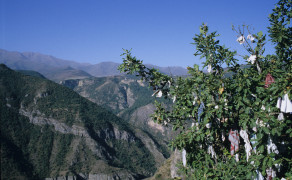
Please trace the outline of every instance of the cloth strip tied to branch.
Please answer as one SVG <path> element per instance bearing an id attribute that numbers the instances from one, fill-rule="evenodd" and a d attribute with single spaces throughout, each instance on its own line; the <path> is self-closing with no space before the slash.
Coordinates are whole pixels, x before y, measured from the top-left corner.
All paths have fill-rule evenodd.
<path id="1" fill-rule="evenodd" d="M 231 155 L 234 155 L 239 149 L 239 140 L 240 142 L 238 131 L 236 130 L 233 131 L 231 130 L 230 129 L 229 136 L 228 138 L 231 143 L 230 151 Z"/>
<path id="2" fill-rule="evenodd" d="M 186 164 L 186 151 L 187 150 L 183 149 L 182 154 L 182 159 L 183 165 L 185 168 Z"/>
<path id="3" fill-rule="evenodd" d="M 269 72 L 266 76 L 265 83 L 265 88 L 268 88 L 270 85 L 271 84 L 275 82 L 275 81 L 271 74 Z"/>
<path id="4" fill-rule="evenodd" d="M 252 147 L 250 144 L 250 143 L 247 132 L 245 131 L 247 130 L 240 130 L 240 135 L 244 140 L 245 144 L 245 148 L 247 161 L 247 163 L 250 155 L 251 155 Z"/>
<path id="5" fill-rule="evenodd" d="M 288 94 L 286 94 L 282 97 L 284 98 L 280 98 L 279 96 L 277 103 L 277 109 L 278 107 L 281 111 L 282 112 L 287 113 L 292 112 L 292 103 L 288 96 Z"/>

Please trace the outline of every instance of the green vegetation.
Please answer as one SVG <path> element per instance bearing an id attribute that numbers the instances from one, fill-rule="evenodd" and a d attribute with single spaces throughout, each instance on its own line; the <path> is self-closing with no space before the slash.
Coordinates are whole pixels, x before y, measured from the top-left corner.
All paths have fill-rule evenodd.
<path id="1" fill-rule="evenodd" d="M 152 175 L 156 170 L 153 156 L 141 141 L 135 135 L 133 127 L 107 110 L 84 98 L 68 88 L 59 85 L 49 80 L 28 76 L 22 74 L 11 70 L 4 65 L 0 65 L 0 94 L 1 142 L 1 179 L 13 177 L 23 177 L 40 179 L 47 177 L 53 177 L 75 173 L 94 173 L 99 160 L 114 167 L 125 168 L 129 170 L 133 173 L 145 177 Z M 92 153 L 82 136 L 78 136 L 71 134 L 63 134 L 59 131 L 56 131 L 53 125 L 42 124 L 36 125 L 32 124 L 28 118 L 20 114 L 19 111 L 25 111 L 29 113 L 38 120 L 51 118 L 70 127 L 74 125 L 85 129 L 88 133 L 91 139 L 106 152 L 99 155 Z M 114 136 L 106 135 L 106 133 L 112 133 L 115 127 L 118 131 L 127 133 L 133 141 L 117 139 Z M 104 156 L 107 152 L 110 156 Z"/>
<path id="2" fill-rule="evenodd" d="M 124 62 L 119 68 L 122 72 L 133 73 L 138 73 L 141 78 L 149 82 L 150 86 L 154 87 L 161 96 L 172 99 L 174 103 L 171 110 L 166 109 L 163 103 L 156 102 L 157 109 L 153 116 L 157 122 L 165 124 L 172 124 L 179 134 L 172 142 L 172 147 L 186 151 L 186 161 L 182 170 L 187 178 L 192 179 L 254 179 L 263 176 L 269 179 L 275 176 L 279 178 L 292 178 L 292 145 L 292 116 L 289 111 L 281 110 L 277 107 L 277 100 L 285 96 L 292 100 L 292 48 L 292 28 L 290 24 L 292 13 L 292 0 L 280 0 L 270 16 L 270 22 L 269 33 L 271 40 L 275 45 L 276 55 L 263 56 L 266 37 L 262 32 L 252 33 L 249 26 L 244 26 L 234 29 L 238 34 L 238 41 L 247 51 L 248 55 L 244 56 L 249 66 L 241 68 L 236 57 L 237 52 L 220 45 L 217 32 L 209 32 L 208 26 L 204 24 L 200 27 L 200 33 L 193 38 L 196 49 L 195 55 L 205 59 L 203 67 L 208 67 L 208 73 L 204 73 L 197 64 L 188 68 L 190 76 L 176 79 L 160 73 L 156 70 L 147 68 L 140 60 L 132 56 L 131 52 L 125 49 Z M 270 75 L 274 78 L 274 81 L 267 81 Z M 223 65 L 227 65 L 227 69 L 223 69 Z M 189 121 L 194 122 L 191 127 Z M 229 78 L 225 77 L 227 71 Z M 232 139 L 232 134 L 236 137 Z"/>
<path id="3" fill-rule="evenodd" d="M 151 96 L 153 95 L 152 88 L 150 89 L 145 82 L 139 82 L 139 78 L 135 76 L 131 75 L 124 75 L 126 76 L 103 77 L 97 78 L 93 78 L 81 80 L 67 80 L 63 82 L 63 85 L 67 86 L 93 102 L 113 112 L 124 120 L 144 131 L 155 143 L 159 151 L 163 154 L 165 158 L 169 158 L 170 149 L 166 146 L 171 138 L 170 131 L 171 133 L 171 128 L 165 128 L 164 134 L 149 126 L 146 119 L 139 119 L 139 115 L 142 117 L 148 116 L 147 112 L 146 114 L 140 110 L 138 115 L 134 113 L 136 113 L 139 108 L 142 108 L 147 105 L 153 108 L 150 104 L 154 103 L 155 98 Z M 169 104 L 168 100 L 161 99 L 161 101 Z"/>
<path id="4" fill-rule="evenodd" d="M 31 124 L 27 118 L 18 114 L 18 112 L 13 109 L 9 108 L 2 104 L 1 109 L 1 175 L 2 179 L 6 177 L 13 177 L 17 174 L 25 174 L 25 177 L 30 178 L 34 177 L 37 178 L 44 178 L 50 176 L 49 168 L 50 166 L 49 162 L 52 145 L 54 134 L 52 130 L 47 126 L 41 127 Z M 11 161 L 10 166 L 6 166 L 6 161 Z"/>
<path id="5" fill-rule="evenodd" d="M 43 75 L 35 71 L 25 70 L 17 70 L 17 72 L 19 72 L 25 75 L 37 77 L 41 78 L 46 79 Z"/>
<path id="6" fill-rule="evenodd" d="M 77 86 L 73 88 L 73 89 L 80 94 L 87 94 L 87 98 L 106 108 L 115 113 L 118 113 L 125 109 L 129 111 L 133 111 L 139 107 L 146 105 L 153 102 L 154 98 L 149 98 L 149 94 L 151 96 L 152 91 L 148 87 L 144 87 L 139 84 L 136 77 L 132 76 L 116 76 L 114 77 L 108 77 L 92 78 L 80 81 L 84 82 L 82 86 Z M 133 104 L 129 105 L 128 98 L 129 94 L 127 92 L 128 88 L 135 97 L 130 97 L 135 100 Z"/>
<path id="7" fill-rule="evenodd" d="M 118 150 L 119 151 L 115 151 L 115 156 L 116 154 L 117 159 L 113 161 L 113 165 L 122 165 L 123 168 L 128 169 L 135 172 L 146 172 L 141 174 L 145 174 L 147 175 L 143 178 L 148 177 L 152 175 L 152 173 L 147 173 L 147 171 L 154 172 L 156 171 L 155 162 L 153 158 L 149 158 L 149 152 L 146 148 L 142 148 L 142 151 L 139 149 L 144 146 L 142 142 L 139 141 L 134 143 L 129 144 L 124 141 L 114 141 L 113 144 Z M 120 151 L 120 149 L 124 149 L 127 151 Z"/>

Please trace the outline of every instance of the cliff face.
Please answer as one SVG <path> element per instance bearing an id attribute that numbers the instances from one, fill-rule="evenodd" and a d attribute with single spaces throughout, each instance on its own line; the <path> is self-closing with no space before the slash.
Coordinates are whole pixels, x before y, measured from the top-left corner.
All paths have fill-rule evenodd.
<path id="1" fill-rule="evenodd" d="M 68 80 L 60 82 L 63 85 L 68 87 L 72 89 L 84 97 L 95 103 L 104 107 L 114 112 L 118 116 L 124 119 L 129 122 L 129 123 L 142 129 L 157 139 L 162 140 L 158 143 L 165 148 L 172 137 L 172 132 L 171 127 L 166 127 L 158 124 L 154 122 L 150 115 L 154 113 L 155 108 L 153 104 L 155 99 L 152 95 L 153 91 L 148 87 L 147 83 L 143 82 L 137 78 L 133 76 L 117 76 L 113 77 L 106 77 L 85 79 L 73 80 Z"/>
<path id="2" fill-rule="evenodd" d="M 132 78 L 128 78 L 124 76 L 117 76 L 115 77 L 110 77 L 90 78 L 86 79 L 66 80 L 60 82 L 60 84 L 64 85 L 72 89 L 78 93 L 82 96 L 97 104 L 107 108 L 113 111 L 118 112 L 125 109 L 133 107 L 139 98 L 137 91 L 151 96 L 147 87 L 141 88 L 141 83 L 137 80 Z M 139 100 L 138 103 L 142 103 Z"/>
<path id="3" fill-rule="evenodd" d="M 133 126 L 101 107 L 83 98 L 71 90 L 47 80 L 35 77 L 26 76 L 13 71 L 1 64 L 0 70 L 1 140 L 1 179 L 10 178 L 25 178 L 29 179 L 34 178 L 38 179 L 51 177 L 78 179 L 139 179 L 151 176 L 165 159 L 166 153 L 150 135 L 142 130 Z M 131 103 L 131 98 L 126 98 L 130 105 Z M 127 94 L 131 97 L 131 92 Z"/>
<path id="4" fill-rule="evenodd" d="M 52 178 L 45 178 L 45 180 L 132 180 L 136 179 L 135 177 L 130 174 L 126 172 L 127 173 L 120 172 L 122 173 L 112 174 L 113 175 L 105 174 L 81 174 L 83 173 L 70 176 L 63 176 Z"/>

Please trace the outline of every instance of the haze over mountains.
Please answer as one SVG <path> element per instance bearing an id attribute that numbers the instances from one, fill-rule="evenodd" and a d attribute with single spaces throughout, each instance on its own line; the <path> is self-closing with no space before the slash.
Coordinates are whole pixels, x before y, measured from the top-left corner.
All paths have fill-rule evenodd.
<path id="1" fill-rule="evenodd" d="M 37 53 L 23 53 L 0 50 L 0 66 L 1 131 L 1 165 L 4 164 L 1 177 L 10 177 L 26 179 L 52 177 L 91 179 L 97 178 L 116 179 L 139 179 L 151 176 L 163 163 L 170 155 L 171 151 L 167 146 L 173 134 L 171 128 L 154 123 L 150 116 L 155 110 L 153 103 L 152 91 L 145 82 L 140 81 L 137 77 L 121 74 L 116 70 L 119 64 L 111 62 L 105 62 L 93 65 L 60 59 L 50 56 Z M 168 74 L 177 75 L 187 71 L 180 67 L 160 68 Z M 7 66 L 17 71 L 10 70 Z M 56 81 L 57 84 L 48 80 Z"/>
<path id="2" fill-rule="evenodd" d="M 86 63 L 80 63 L 72 61 L 60 59 L 49 55 L 44 55 L 39 53 L 27 52 L 16 52 L 0 49 L 0 62 L 6 65 L 10 68 L 16 70 L 31 70 L 36 71 L 42 74 L 49 79 L 53 80 L 57 82 L 61 80 L 72 79 L 82 79 L 87 78 L 92 76 L 99 77 L 121 75 L 121 73 L 117 69 L 120 63 L 108 62 L 102 62 L 94 65 Z M 158 68 L 161 72 L 175 76 L 180 75 L 187 75 L 187 69 L 180 67 L 160 67 L 153 65 L 148 64 L 148 67 Z"/>

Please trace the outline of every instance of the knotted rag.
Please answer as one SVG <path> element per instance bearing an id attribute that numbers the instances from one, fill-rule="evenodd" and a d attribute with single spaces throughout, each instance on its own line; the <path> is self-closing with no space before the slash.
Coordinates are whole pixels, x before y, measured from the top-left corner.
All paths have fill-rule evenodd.
<path id="1" fill-rule="evenodd" d="M 270 85 L 271 84 L 275 82 L 274 79 L 270 73 L 269 72 L 266 76 L 265 83 L 265 88 L 268 88 Z"/>
<path id="2" fill-rule="evenodd" d="M 228 138 L 231 143 L 230 151 L 231 155 L 234 155 L 239 149 L 239 142 L 240 138 L 239 140 L 239 135 L 237 130 L 231 131 L 233 130 L 230 130 L 229 135 L 229 137 Z"/>
<path id="3" fill-rule="evenodd" d="M 282 111 L 280 112 L 288 113 L 292 112 L 292 102 L 289 98 L 288 94 L 286 94 L 282 97 L 284 98 L 280 98 L 279 96 L 277 103 L 277 108 L 278 108 Z"/>

